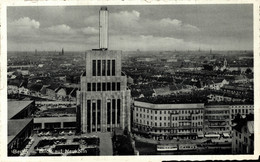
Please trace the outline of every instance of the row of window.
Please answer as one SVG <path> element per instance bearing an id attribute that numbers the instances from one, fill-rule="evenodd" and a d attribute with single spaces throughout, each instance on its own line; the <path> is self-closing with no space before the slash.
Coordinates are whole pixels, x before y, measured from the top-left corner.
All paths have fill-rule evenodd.
<path id="1" fill-rule="evenodd" d="M 179 116 L 177 117 L 172 117 L 172 120 L 177 120 L 175 121 L 180 120 L 196 120 L 203 119 L 203 117 L 201 116 L 192 116 L 194 117 L 186 116 Z M 140 118 L 145 118 L 153 120 L 153 116 L 151 114 L 151 116 L 143 114 L 141 114 L 140 113 Z M 168 120 L 166 119 L 170 120 L 170 116 L 168 116 L 168 119 L 166 116 L 162 117 L 159 117 L 155 116 L 154 119 L 157 120 L 157 119 L 160 120 Z M 138 117 L 139 115 L 138 113 L 136 113 L 136 117 Z"/>
<path id="2" fill-rule="evenodd" d="M 187 129 L 180 129 L 177 131 L 178 130 L 174 130 L 162 129 L 163 130 L 159 129 L 161 130 L 157 130 L 153 131 L 156 132 L 160 133 L 158 132 L 163 133 L 161 132 L 170 133 L 178 133 L 176 132 L 181 133 L 186 133 L 195 132 L 202 131 L 202 129 L 191 129 L 193 130 Z"/>
<path id="3" fill-rule="evenodd" d="M 165 111 L 157 110 L 153 110 L 142 108 L 135 107 L 135 111 L 137 111 L 151 113 L 154 111 L 155 114 L 172 114 L 170 113 L 175 114 L 180 114 L 178 113 L 185 114 L 189 114 L 193 113 L 191 114 L 199 113 L 203 113 L 203 110 L 167 110 L 169 111 L 163 110 Z"/>
<path id="4" fill-rule="evenodd" d="M 252 108 L 254 106 L 250 105 L 243 105 L 239 106 L 231 106 L 231 108 L 250 108 L 251 107 Z"/>
<path id="5" fill-rule="evenodd" d="M 115 76 L 115 60 L 92 60 L 92 75 L 95 76 Z M 112 68 L 111 66 L 112 64 Z"/>
<path id="6" fill-rule="evenodd" d="M 101 115 L 101 100 L 87 100 L 87 129 L 89 133 L 91 129 L 91 122 L 93 127 L 101 124 L 101 120 L 104 120 L 102 116 Z M 111 99 L 113 100 L 108 100 L 107 105 L 107 124 L 118 124 L 120 123 L 121 105 L 121 99 Z"/>
<path id="7" fill-rule="evenodd" d="M 87 83 L 87 91 L 120 91 L 121 87 L 119 86 L 121 86 L 120 82 L 101 82 L 103 83 L 97 82 L 99 83 L 94 82 L 92 83 Z"/>
<path id="8" fill-rule="evenodd" d="M 229 116 L 228 115 L 225 115 L 221 116 L 205 116 L 205 119 L 212 120 L 222 120 L 229 119 Z"/>
<path id="9" fill-rule="evenodd" d="M 147 121 L 146 120 L 146 124 L 144 120 L 140 119 L 141 120 L 136 119 L 136 122 L 140 124 L 144 124 L 152 126 L 156 126 L 154 127 L 158 126 L 163 127 L 161 126 L 168 127 L 166 126 L 171 127 L 169 126 L 176 127 L 189 126 L 198 127 L 196 126 L 201 126 L 202 124 L 202 122 L 194 123 L 186 122 L 174 123 L 171 125 L 170 126 L 170 122 L 166 122 L 162 123 L 161 122 L 159 123 L 153 122 L 155 123 Z"/>
<path id="10" fill-rule="evenodd" d="M 228 114 L 229 112 L 230 111 L 216 110 L 208 110 L 207 109 L 206 114 Z"/>
<path id="11" fill-rule="evenodd" d="M 244 113 L 248 114 L 249 110 L 247 109 L 232 109 L 232 114 L 236 113 L 234 114 L 240 113 L 244 114 Z M 253 111 L 252 109 L 251 111 Z"/>

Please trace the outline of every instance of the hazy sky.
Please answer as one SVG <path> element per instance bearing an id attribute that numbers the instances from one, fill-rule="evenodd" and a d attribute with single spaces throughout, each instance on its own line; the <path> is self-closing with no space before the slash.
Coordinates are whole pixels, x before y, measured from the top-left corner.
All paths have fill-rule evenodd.
<path id="1" fill-rule="evenodd" d="M 118 50 L 194 50 L 201 49 L 207 50 L 211 49 L 216 50 L 253 50 L 253 5 L 242 4 L 244 5 L 184 5 L 138 6 L 107 6 L 109 11 L 109 49 Z M 98 31 L 99 21 L 98 19 L 100 6 L 56 6 L 54 7 L 7 7 L 7 14 L 8 44 L 8 50 L 20 50 L 24 51 L 39 50 L 60 50 L 81 51 L 87 50 L 99 47 L 99 29 Z"/>

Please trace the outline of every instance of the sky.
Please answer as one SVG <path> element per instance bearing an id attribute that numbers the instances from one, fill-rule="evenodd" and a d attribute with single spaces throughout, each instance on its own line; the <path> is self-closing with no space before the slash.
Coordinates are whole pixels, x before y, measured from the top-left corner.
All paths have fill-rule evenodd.
<path id="1" fill-rule="evenodd" d="M 214 5 L 160 5 L 138 6 L 107 6 L 109 11 L 109 50 L 115 50 L 132 51 L 138 49 L 144 51 L 195 50 L 253 50 L 253 5 L 249 4 L 230 4 L 218 5 Z M 33 51 L 36 49 L 39 51 L 46 51 L 61 50 L 63 47 L 65 51 L 82 51 L 99 48 L 99 12 L 100 6 L 13 6 L 7 8 L 7 45 L 8 51 Z"/>

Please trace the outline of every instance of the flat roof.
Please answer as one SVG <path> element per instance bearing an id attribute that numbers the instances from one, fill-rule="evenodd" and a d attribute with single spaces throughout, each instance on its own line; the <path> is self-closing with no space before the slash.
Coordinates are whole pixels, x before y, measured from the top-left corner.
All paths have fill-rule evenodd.
<path id="1" fill-rule="evenodd" d="M 195 103 L 179 104 L 154 104 L 145 102 L 135 101 L 134 102 L 134 106 L 145 108 L 158 109 L 182 109 L 199 108 L 204 108 L 204 103 Z"/>
<path id="2" fill-rule="evenodd" d="M 8 101 L 8 108 L 7 106 L 8 112 L 8 119 L 10 119 L 15 116 L 15 115 L 21 111 L 27 106 L 33 102 L 34 101 Z"/>
<path id="3" fill-rule="evenodd" d="M 32 119 L 16 119 L 8 120 L 8 143 L 12 141 L 17 135 L 18 134 L 34 119 L 30 118 Z"/>

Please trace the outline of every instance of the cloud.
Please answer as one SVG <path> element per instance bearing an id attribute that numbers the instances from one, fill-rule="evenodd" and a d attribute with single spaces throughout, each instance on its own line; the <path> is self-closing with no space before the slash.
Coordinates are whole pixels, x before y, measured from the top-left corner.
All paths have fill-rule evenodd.
<path id="1" fill-rule="evenodd" d="M 85 27 L 87 28 L 82 28 L 81 31 L 85 34 L 90 34 L 88 35 L 94 34 L 98 34 L 99 32 L 99 30 L 93 27 Z"/>
<path id="2" fill-rule="evenodd" d="M 46 27 L 46 31 L 51 33 L 58 34 L 74 34 L 75 32 L 70 26 L 63 24 L 61 25 L 52 26 L 47 28 Z"/>
<path id="3" fill-rule="evenodd" d="M 111 35 L 109 43 L 110 42 L 109 48 L 111 49 L 120 50 L 134 50 L 138 49 L 143 50 L 149 50 L 147 51 L 154 50 L 163 50 L 161 51 L 168 50 L 173 50 L 177 49 L 180 50 L 193 49 L 197 49 L 202 46 L 199 44 L 194 43 L 196 42 L 189 42 L 182 39 L 178 39 L 173 37 L 162 37 L 150 35 L 140 35 L 136 36 L 130 35 L 120 35 L 122 36 L 117 35 L 119 36 L 112 36 Z M 209 47 L 203 46 L 203 48 L 207 48 Z"/>
<path id="4" fill-rule="evenodd" d="M 181 21 L 176 19 L 164 18 L 159 21 L 159 25 L 161 25 L 163 27 L 167 28 L 172 27 L 174 29 L 186 31 L 200 31 L 198 27 L 188 24 L 185 24 Z"/>
<path id="5" fill-rule="evenodd" d="M 20 30 L 23 29 L 39 29 L 40 25 L 40 22 L 37 21 L 33 19 L 31 19 L 28 17 L 25 17 L 21 18 L 17 19 L 19 20 L 15 20 L 13 21 L 8 23 L 9 27 L 14 28 L 16 28 Z"/>
<path id="6" fill-rule="evenodd" d="M 200 30 L 199 28 L 193 25 L 186 23 L 182 22 L 181 20 L 169 18 L 154 19 L 150 18 L 142 17 L 142 16 L 139 11 L 133 10 L 131 11 L 122 11 L 114 13 L 110 13 L 109 18 L 110 22 L 109 23 L 110 30 L 112 34 L 118 35 L 123 34 L 135 34 L 148 35 L 167 36 L 186 35 L 191 32 L 199 32 Z M 95 19 L 93 18 L 95 17 L 92 17 L 87 19 L 92 20 Z M 99 18 L 97 17 L 96 17 L 97 20 Z"/>
<path id="7" fill-rule="evenodd" d="M 112 24 L 118 25 L 122 26 L 121 25 L 125 26 L 132 25 L 130 26 L 135 25 L 138 23 L 138 22 L 140 18 L 140 13 L 137 11 L 134 10 L 130 12 L 126 11 L 121 11 L 117 13 L 111 13 L 110 15 L 110 19 Z"/>

